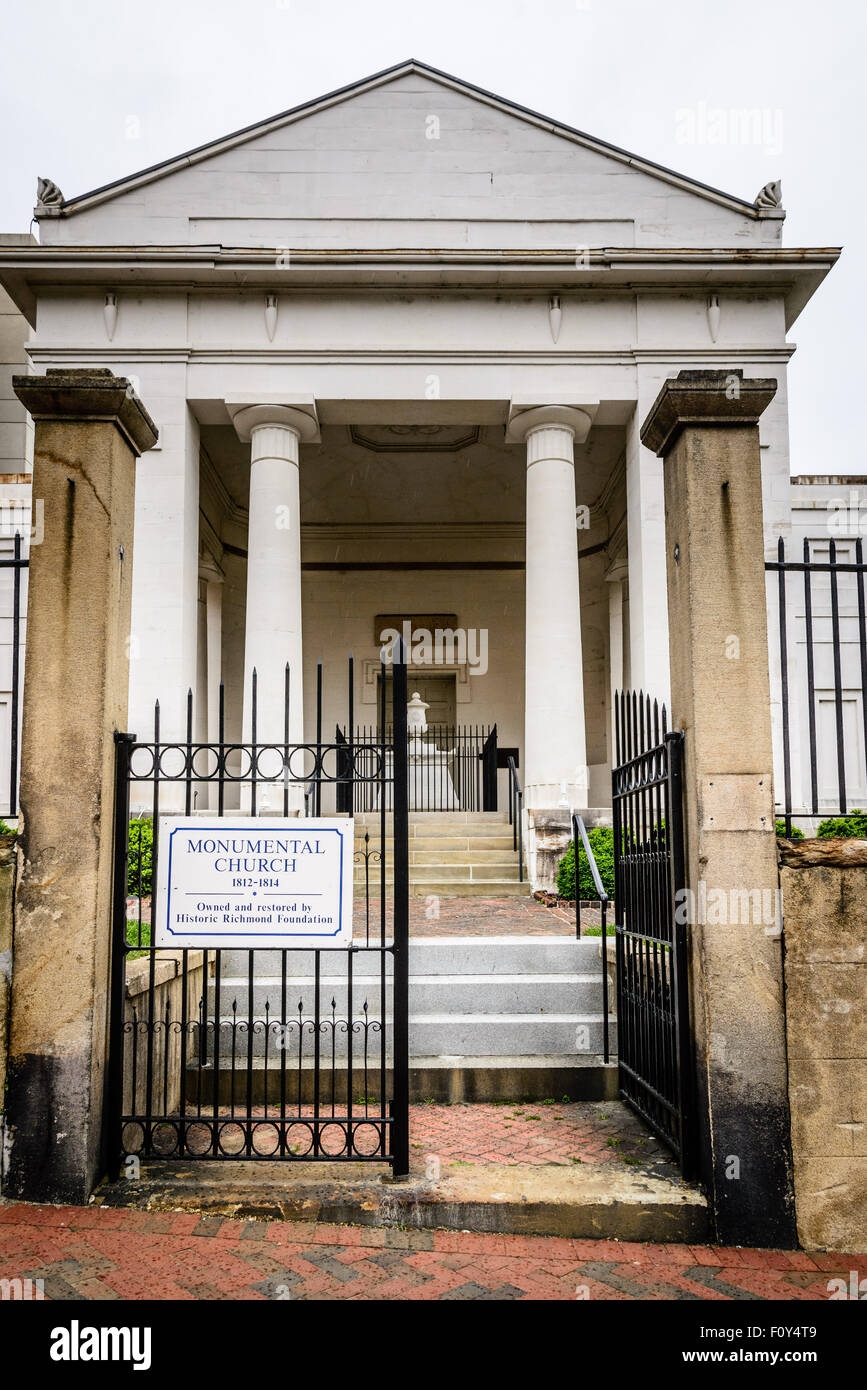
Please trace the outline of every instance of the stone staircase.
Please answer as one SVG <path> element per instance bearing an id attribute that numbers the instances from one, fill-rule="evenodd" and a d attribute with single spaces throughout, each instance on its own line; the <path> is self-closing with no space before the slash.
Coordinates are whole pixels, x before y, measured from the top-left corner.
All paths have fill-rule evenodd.
<path id="1" fill-rule="evenodd" d="M 463 937 L 419 937 L 410 939 L 409 1038 L 412 1094 L 419 1099 L 465 1099 L 598 1098 L 614 1094 L 614 1069 L 603 1066 L 603 1028 L 600 938 L 467 936 Z M 291 1069 L 297 1060 L 297 1022 L 304 1022 L 306 1069 L 310 1063 L 315 981 L 313 953 L 291 953 L 291 976 L 287 988 L 288 1016 L 293 1022 L 288 1043 Z M 353 956 L 353 1018 L 357 1022 L 381 1019 L 378 953 L 361 951 Z M 247 1018 L 249 1001 L 246 952 L 223 951 L 219 1013 L 228 1029 L 236 1003 L 239 1017 Z M 255 1018 L 279 1019 L 281 999 L 280 952 L 258 951 L 252 1005 Z M 332 999 L 338 1020 L 347 1014 L 346 956 L 344 952 L 321 952 L 321 1018 L 330 1020 Z M 347 1058 L 347 1030 L 339 1026 L 334 1033 L 334 1058 L 338 1068 Z M 372 1077 L 380 1065 L 380 1033 L 375 1029 L 369 1038 Z M 391 1066 L 391 992 L 388 986 L 385 1029 L 387 1069 Z M 264 1029 L 254 1032 L 253 1053 L 258 1068 L 264 1066 Z M 210 1018 L 217 1010 L 215 981 L 210 979 L 206 1002 Z M 353 1037 L 354 1067 L 360 1066 L 363 1050 L 363 1031 Z M 332 1040 L 327 1025 L 322 1044 L 323 1065 L 330 1066 Z M 609 1041 L 612 1058 L 616 1052 L 616 1022 L 609 1014 Z M 270 1067 L 275 1068 L 274 1037 L 269 1043 Z M 386 955 L 386 975 L 391 976 L 392 959 Z"/>
<path id="2" fill-rule="evenodd" d="M 497 897 L 529 895 L 530 889 L 526 876 L 520 882 L 518 856 L 513 846 L 513 834 L 506 812 L 411 812 L 409 818 L 409 859 L 410 893 L 415 896 Z M 363 892 L 365 878 L 364 861 L 360 856 L 365 849 L 365 834 L 370 835 L 366 846 L 370 852 L 379 851 L 381 827 L 379 814 L 374 812 L 355 816 L 356 893 Z M 393 883 L 393 852 L 392 823 L 390 815 L 386 822 L 386 882 Z M 378 897 L 380 865 L 370 860 L 371 897 Z"/>

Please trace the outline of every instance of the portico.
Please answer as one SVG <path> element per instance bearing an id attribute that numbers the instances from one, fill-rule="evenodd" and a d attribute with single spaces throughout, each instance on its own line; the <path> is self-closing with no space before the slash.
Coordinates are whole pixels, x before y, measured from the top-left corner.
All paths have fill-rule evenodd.
<path id="1" fill-rule="evenodd" d="M 410 680 L 435 679 L 450 690 L 457 726 L 497 726 L 500 745 L 515 749 L 528 807 L 588 806 L 588 747 L 597 770 L 609 760 L 604 669 L 597 659 L 586 672 L 594 712 L 589 737 L 585 729 L 585 678 L 581 612 L 583 600 L 590 648 L 598 650 L 607 621 L 600 559 L 590 555 L 584 596 L 579 581 L 579 545 L 604 534 L 609 518 L 594 503 L 623 450 L 623 428 L 603 424 L 587 448 L 597 404 L 501 402 L 335 403 L 297 394 L 288 400 L 228 396 L 223 405 L 230 424 L 202 428 L 201 546 L 214 575 L 199 613 L 200 648 L 207 649 L 206 697 L 212 710 L 223 680 L 227 739 L 249 738 L 252 673 L 257 670 L 258 740 L 284 740 L 284 690 L 288 665 L 290 742 L 315 738 L 316 663 L 340 667 L 350 650 L 356 657 L 355 717 L 359 725 L 376 725 L 380 653 L 376 620 L 401 616 L 419 636 L 410 645 Z M 323 728 L 346 719 L 343 689 L 324 679 Z M 420 641 L 427 620 L 447 622 L 445 650 Z"/>
<path id="2" fill-rule="evenodd" d="M 497 726 L 500 745 L 517 753 L 535 878 L 533 835 L 537 823 L 562 841 L 570 810 L 610 805 L 612 692 L 623 682 L 668 697 L 668 659 L 662 466 L 637 433 L 663 381 L 683 368 L 733 368 L 779 381 L 777 396 L 760 423 L 768 547 L 787 521 L 786 331 L 834 261 L 834 252 L 783 249 L 780 187 L 770 183 L 752 202 L 712 189 L 412 61 L 105 188 L 69 200 L 45 184 L 36 210 L 41 244 L 0 247 L 3 283 L 37 325 L 28 350 L 34 370 L 92 363 L 130 377 L 159 425 L 159 444 L 138 463 L 130 679 L 130 725 L 148 732 L 159 699 L 162 738 L 185 738 L 190 689 L 197 735 L 214 739 L 222 708 L 227 739 L 250 738 L 253 669 L 257 675 L 258 739 L 301 741 L 316 736 L 317 662 L 323 662 L 323 728 L 345 720 L 344 659 L 355 654 L 354 720 L 376 727 L 381 617 L 448 619 L 445 628 L 486 633 L 486 669 L 464 658 L 439 664 L 439 699 L 461 725 Z M 289 730 L 283 723 L 288 668 Z"/>

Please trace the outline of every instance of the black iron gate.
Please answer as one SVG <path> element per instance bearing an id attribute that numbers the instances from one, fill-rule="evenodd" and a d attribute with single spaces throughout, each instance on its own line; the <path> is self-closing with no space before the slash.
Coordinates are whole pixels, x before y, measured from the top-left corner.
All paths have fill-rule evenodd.
<path id="1" fill-rule="evenodd" d="M 497 811 L 497 726 L 432 724 L 428 724 L 419 746 L 411 745 L 408 766 L 409 805 L 413 812 Z M 336 726 L 335 741 L 345 762 L 368 746 L 378 747 L 383 737 L 380 725 Z M 358 778 L 352 786 L 346 778 L 338 789 L 338 811 L 365 813 L 377 809 L 376 786 Z M 395 735 L 391 724 L 385 726 L 385 738 L 390 745 Z"/>
<path id="2" fill-rule="evenodd" d="M 358 745 L 322 742 L 320 666 L 315 743 L 288 743 L 288 668 L 286 675 L 286 740 L 279 744 L 256 742 L 256 676 L 253 672 L 251 743 L 226 742 L 222 687 L 218 743 L 194 743 L 192 694 L 188 696 L 186 740 L 162 742 L 157 704 L 152 741 L 141 742 L 132 734 L 116 734 L 115 837 L 110 1042 L 104 1162 L 113 1177 L 130 1155 L 143 1159 L 267 1159 L 389 1162 L 396 1174 L 408 1173 L 408 856 L 406 666 L 393 664 L 392 740 Z M 348 948 L 158 949 L 152 945 L 151 924 L 158 919 L 159 815 L 210 815 L 261 814 L 320 815 L 324 792 L 328 811 L 350 806 L 357 785 L 363 784 L 381 814 L 372 885 L 369 850 L 356 870 L 354 935 Z M 352 662 L 349 675 L 351 729 Z"/>
<path id="3" fill-rule="evenodd" d="M 683 733 L 668 732 L 666 710 L 646 696 L 623 692 L 616 699 L 616 764 L 612 774 L 615 876 L 617 1011 L 620 1094 L 676 1154 L 685 1177 L 693 1175 L 695 1162 L 692 1046 L 689 1013 L 687 942 L 687 901 L 684 864 L 682 792 Z"/>

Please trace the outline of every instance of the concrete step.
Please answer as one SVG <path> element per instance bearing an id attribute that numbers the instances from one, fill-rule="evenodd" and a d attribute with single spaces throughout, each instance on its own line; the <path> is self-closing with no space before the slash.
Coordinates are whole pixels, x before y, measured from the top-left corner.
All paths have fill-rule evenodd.
<path id="1" fill-rule="evenodd" d="M 472 880 L 461 880 L 443 881 L 435 877 L 430 879 L 422 878 L 412 875 L 409 887 L 410 895 L 416 897 L 459 897 L 463 898 L 478 897 L 494 899 L 508 897 L 529 897 L 530 887 L 526 879 L 521 883 L 516 879 L 503 880 L 477 877 Z"/>
<path id="2" fill-rule="evenodd" d="M 409 944 L 410 977 L 467 973 L 478 976 L 516 975 L 595 974 L 601 979 L 600 938 L 520 936 L 466 936 L 456 937 L 412 937 Z M 278 950 L 261 949 L 255 952 L 255 975 L 258 980 L 271 979 L 279 981 L 282 965 L 282 953 Z M 353 979 L 378 978 L 380 969 L 380 951 L 375 949 L 353 951 Z M 247 984 L 248 952 L 241 950 L 223 949 L 221 956 L 222 979 L 237 977 Z M 308 978 L 314 975 L 314 953 L 310 951 L 290 951 L 286 953 L 288 979 Z M 321 972 L 333 978 L 345 979 L 346 954 L 343 950 L 330 951 L 320 952 Z M 392 974 L 392 955 L 385 952 L 386 974 Z"/>
<path id="3" fill-rule="evenodd" d="M 597 974 L 480 975 L 461 973 L 457 974 L 413 975 L 410 981 L 409 1004 L 411 1016 L 460 1013 L 510 1015 L 592 1013 L 598 1008 L 602 981 Z M 271 1017 L 280 1016 L 282 989 L 281 980 L 264 978 L 253 982 L 253 1016 L 264 1017 L 267 1002 Z M 222 977 L 220 991 L 221 1013 L 227 1017 L 231 1000 L 237 1000 L 240 1011 L 247 1015 L 249 994 L 247 977 L 237 976 Z M 380 983 L 378 975 L 353 978 L 353 1001 L 356 1012 L 365 1000 L 372 1016 L 380 1016 Z M 324 974 L 319 978 L 323 1012 L 329 1012 L 331 998 L 336 999 L 338 1012 L 345 1010 L 347 997 L 346 976 Z M 300 997 L 308 1007 L 314 998 L 315 980 L 314 976 L 292 976 L 291 987 L 287 981 L 287 1016 L 292 1017 Z M 206 994 L 209 1017 L 216 1008 L 216 986 L 212 981 Z M 387 1002 L 390 1006 L 390 985 L 387 986 Z"/>
<path id="4" fill-rule="evenodd" d="M 475 847 L 468 849 L 451 849 L 447 850 L 410 847 L 409 860 L 411 866 L 449 865 L 453 866 L 468 865 L 481 867 L 490 864 L 517 866 L 518 858 L 509 845 L 505 847 Z"/>
<path id="5" fill-rule="evenodd" d="M 516 854 L 511 833 L 505 835 L 435 836 L 425 836 L 411 837 L 409 841 L 409 854 L 434 851 L 445 855 L 455 852 L 477 851 L 485 852 L 501 850 L 512 854 Z M 356 836 L 355 845 L 355 853 L 363 853 L 365 849 L 380 851 L 381 845 L 379 837 L 371 836 L 366 846 L 363 837 Z M 385 844 L 386 853 L 390 857 L 393 853 L 394 843 L 392 839 L 386 839 Z"/>
<path id="6" fill-rule="evenodd" d="M 515 1013 L 496 1015 L 473 1013 L 440 1013 L 410 1016 L 410 1052 L 413 1057 L 427 1056 L 458 1057 L 473 1055 L 521 1057 L 559 1055 L 564 1056 L 601 1055 L 603 1050 L 603 1019 L 601 1014 L 586 1015 L 575 1012 L 556 1014 Z M 609 1046 L 616 1047 L 616 1021 L 609 1016 Z"/>
<path id="7" fill-rule="evenodd" d="M 420 1176 L 396 1184 L 379 1178 L 374 1165 L 357 1163 L 181 1162 L 159 1160 L 143 1164 L 139 1180 L 124 1179 L 100 1189 L 100 1203 L 110 1207 L 134 1206 L 144 1211 L 258 1218 L 262 1221 L 310 1222 L 312 1212 L 321 1220 L 396 1231 L 401 1242 L 407 1229 L 547 1236 L 586 1240 L 702 1245 L 714 1237 L 707 1200 L 697 1188 L 666 1175 L 606 1164 L 486 1166 L 446 1165 L 437 1183 Z M 271 1277 L 272 1284 L 280 1284 L 280 1274 Z"/>
<path id="8" fill-rule="evenodd" d="M 427 815 L 411 814 L 409 825 L 409 839 L 429 837 L 446 838 L 463 834 L 482 837 L 512 834 L 508 818 L 500 813 L 444 812 Z M 355 837 L 363 841 L 365 832 L 379 836 L 381 832 L 381 822 L 378 813 L 367 813 L 354 817 Z M 385 840 L 393 839 L 393 821 L 387 816 Z"/>
<path id="9" fill-rule="evenodd" d="M 603 1020 L 600 1014 L 561 1013 L 557 1014 L 521 1013 L 501 1014 L 442 1012 L 410 1015 L 409 1037 L 410 1057 L 434 1057 L 494 1056 L 523 1057 L 559 1055 L 573 1057 L 603 1054 Z M 314 1016 L 307 1012 L 287 1018 L 285 1028 L 274 1018 L 267 1033 L 267 1053 L 278 1066 L 281 1053 L 285 1048 L 288 1066 L 297 1065 L 299 1026 L 303 1028 L 303 1054 L 312 1056 L 314 1044 Z M 242 1067 L 248 1051 L 247 1015 L 239 1007 L 237 1015 L 224 1012 L 221 1018 L 220 1055 L 224 1064 L 231 1054 L 233 1021 L 235 1026 L 235 1053 Z M 330 1001 L 324 1001 L 320 1016 L 320 1047 L 322 1058 L 334 1056 L 340 1062 L 348 1056 L 348 1031 L 337 1009 L 337 1027 L 332 1040 Z M 370 1009 L 367 1016 L 368 1050 L 372 1065 L 378 1064 L 382 1039 L 382 1020 Z M 352 1039 L 353 1055 L 361 1062 L 364 1046 L 365 1014 L 359 1008 L 355 1013 Z M 266 1033 L 262 1016 L 254 1014 L 257 1025 L 253 1031 L 252 1056 L 265 1057 Z M 393 1021 L 389 1014 L 385 1019 L 385 1046 L 387 1059 L 392 1055 Z M 613 1016 L 609 1018 L 610 1047 L 616 1048 L 616 1024 Z M 213 1058 L 213 1037 L 209 1028 L 207 1059 Z"/>
<path id="10" fill-rule="evenodd" d="M 519 866 L 517 859 L 476 864 L 472 862 L 455 862 L 431 856 L 432 862 L 425 864 L 410 864 L 410 882 L 433 881 L 442 883 L 453 882 L 494 881 L 499 882 L 519 879 Z M 364 866 L 355 865 L 354 882 L 362 885 L 365 881 Z M 389 884 L 394 881 L 393 866 L 386 863 L 385 881 Z M 381 881 L 381 872 L 376 877 L 376 881 Z"/>
<path id="11" fill-rule="evenodd" d="M 521 1102 L 567 1097 L 571 1100 L 614 1100 L 619 1092 L 616 1056 L 606 1064 L 602 1056 L 588 1053 L 563 1056 L 511 1057 L 507 1056 L 411 1057 L 408 1077 L 411 1102 Z M 362 1056 L 354 1052 L 351 1085 L 345 1059 L 331 1072 L 329 1052 L 322 1055 L 320 1069 L 320 1095 L 329 1105 L 333 1088 L 336 1103 L 345 1102 L 350 1091 L 356 1105 L 364 1095 L 374 1113 L 379 1101 L 381 1073 L 380 1057 L 369 1052 L 366 1076 Z M 251 1085 L 253 1104 L 280 1105 L 281 1075 L 270 1052 L 266 1068 L 264 1056 L 253 1056 Z M 297 1103 L 300 1089 L 302 1103 L 310 1103 L 316 1094 L 312 1051 L 302 1057 L 300 1069 L 296 1057 L 290 1070 L 287 1059 L 286 1092 L 289 1111 Z M 187 1099 L 192 1106 L 213 1104 L 214 1074 L 212 1065 L 199 1066 L 198 1058 L 191 1059 L 187 1071 Z M 221 1055 L 219 1074 L 219 1103 L 231 1104 L 233 1083 L 230 1060 Z M 241 1075 L 234 1075 L 234 1096 L 237 1105 L 246 1095 L 246 1053 L 241 1059 Z M 393 1073 L 390 1057 L 385 1070 L 386 1097 L 393 1095 Z"/>

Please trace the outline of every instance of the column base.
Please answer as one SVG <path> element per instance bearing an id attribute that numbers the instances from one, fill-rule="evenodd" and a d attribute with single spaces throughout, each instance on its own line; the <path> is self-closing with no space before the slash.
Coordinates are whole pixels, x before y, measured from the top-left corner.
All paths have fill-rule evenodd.
<path id="1" fill-rule="evenodd" d="M 524 805 L 526 809 L 559 807 L 564 813 L 569 813 L 573 810 L 580 811 L 589 805 L 589 771 L 587 767 L 579 767 L 569 780 L 553 782 L 541 782 L 527 781 L 524 790 Z"/>
<path id="2" fill-rule="evenodd" d="M 558 866 L 572 841 L 571 809 L 560 806 L 528 808 L 525 813 L 524 839 L 526 847 L 528 876 L 534 890 L 556 891 Z M 578 808 L 587 827 L 612 825 L 612 815 L 610 808 L 585 808 Z"/>

